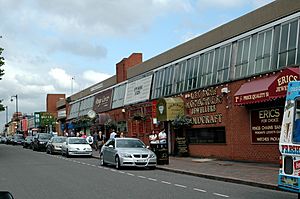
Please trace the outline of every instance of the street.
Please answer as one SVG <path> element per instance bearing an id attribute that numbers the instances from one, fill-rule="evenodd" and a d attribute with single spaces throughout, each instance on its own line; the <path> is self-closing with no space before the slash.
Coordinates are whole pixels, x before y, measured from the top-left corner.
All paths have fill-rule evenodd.
<path id="1" fill-rule="evenodd" d="M 138 169 L 130 169 L 116 170 L 112 167 L 105 167 L 99 166 L 99 160 L 92 158 L 76 157 L 68 158 L 57 155 L 49 155 L 44 152 L 37 152 L 17 146 L 5 145 L 1 144 L 0 149 L 0 190 L 6 190 L 11 192 L 16 199 L 41 199 L 64 198 L 68 199 L 97 198 L 128 198 L 132 199 L 139 198 L 184 198 L 188 199 L 197 198 L 269 198 L 276 199 L 283 198 L 288 199 L 297 198 L 296 194 L 286 192 L 271 190 L 248 186 L 206 179 L 158 170 Z"/>

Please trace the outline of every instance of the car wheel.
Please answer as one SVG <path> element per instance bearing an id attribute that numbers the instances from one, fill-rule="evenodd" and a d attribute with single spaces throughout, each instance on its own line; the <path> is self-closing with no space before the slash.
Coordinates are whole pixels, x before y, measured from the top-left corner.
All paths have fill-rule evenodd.
<path id="1" fill-rule="evenodd" d="M 50 154 L 49 148 L 47 146 L 46 151 L 47 152 L 45 153 Z"/>
<path id="2" fill-rule="evenodd" d="M 103 154 L 101 154 L 100 157 L 100 164 L 101 166 L 105 166 L 106 164 L 103 157 Z"/>
<path id="3" fill-rule="evenodd" d="M 116 156 L 115 159 L 115 165 L 116 169 L 121 169 L 120 161 L 119 156 Z"/>
<path id="4" fill-rule="evenodd" d="M 151 170 L 155 170 L 156 168 L 156 166 L 149 166 L 148 168 Z"/>

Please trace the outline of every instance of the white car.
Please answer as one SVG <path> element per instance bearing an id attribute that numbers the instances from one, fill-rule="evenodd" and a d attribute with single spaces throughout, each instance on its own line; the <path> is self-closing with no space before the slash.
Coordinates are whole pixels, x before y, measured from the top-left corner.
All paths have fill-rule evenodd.
<path id="1" fill-rule="evenodd" d="M 79 155 L 92 156 L 92 149 L 90 145 L 88 143 L 85 138 L 75 137 L 68 137 L 64 143 L 62 145 L 61 151 L 62 155 L 66 155 L 67 157 L 72 156 Z"/>
<path id="2" fill-rule="evenodd" d="M 100 164 L 103 165 L 110 164 L 115 165 L 116 168 L 119 169 L 122 167 L 146 167 L 154 169 L 156 168 L 157 158 L 155 154 L 150 150 L 146 146 L 142 141 L 136 138 L 114 138 L 107 141 L 105 145 L 102 147 L 100 155 Z"/>

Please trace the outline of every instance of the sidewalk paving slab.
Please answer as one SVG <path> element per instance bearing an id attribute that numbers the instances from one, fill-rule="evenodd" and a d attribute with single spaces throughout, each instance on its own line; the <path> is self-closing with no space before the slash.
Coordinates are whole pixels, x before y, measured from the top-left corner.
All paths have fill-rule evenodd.
<path id="1" fill-rule="evenodd" d="M 211 179 L 223 181 L 248 185 L 258 187 L 276 190 L 279 190 L 277 184 L 277 180 L 279 168 L 279 165 L 275 164 L 254 163 L 250 162 L 225 161 L 214 159 L 206 159 L 186 157 L 176 157 L 170 156 L 169 165 L 157 165 L 157 169 L 171 172 L 178 173 Z M 93 151 L 93 157 L 99 159 L 99 151 Z"/>

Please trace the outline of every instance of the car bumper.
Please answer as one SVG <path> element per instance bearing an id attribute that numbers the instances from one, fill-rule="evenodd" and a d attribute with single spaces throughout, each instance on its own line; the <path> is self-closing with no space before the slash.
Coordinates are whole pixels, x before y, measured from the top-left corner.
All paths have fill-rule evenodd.
<path id="1" fill-rule="evenodd" d="M 69 151 L 68 153 L 70 154 L 68 155 L 77 156 L 75 155 L 80 156 L 92 156 L 92 151 Z"/>
<path id="2" fill-rule="evenodd" d="M 157 163 L 157 159 L 155 158 L 129 158 L 121 157 L 120 160 L 120 166 L 125 167 L 127 166 L 132 167 L 156 167 Z"/>

